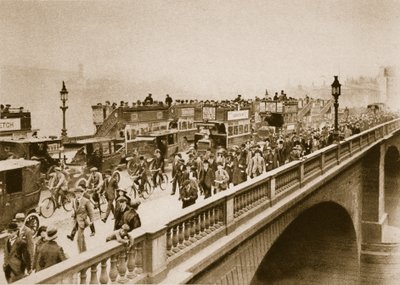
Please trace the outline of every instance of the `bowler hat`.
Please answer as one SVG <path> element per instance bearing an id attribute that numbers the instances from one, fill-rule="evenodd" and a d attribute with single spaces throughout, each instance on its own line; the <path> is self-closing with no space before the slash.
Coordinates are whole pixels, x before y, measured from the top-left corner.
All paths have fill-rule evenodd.
<path id="1" fill-rule="evenodd" d="M 90 168 L 91 173 L 93 171 L 98 171 L 98 168 L 97 167 L 94 167 Z"/>
<path id="2" fill-rule="evenodd" d="M 49 228 L 48 226 L 47 233 L 47 240 L 51 241 L 52 240 L 56 239 L 57 237 L 57 229 L 55 227 L 51 226 Z"/>
<path id="3" fill-rule="evenodd" d="M 57 171 L 61 171 L 61 168 L 59 167 L 55 167 L 54 170 Z"/>
<path id="4" fill-rule="evenodd" d="M 17 213 L 15 216 L 15 220 L 18 221 L 24 221 L 25 219 L 25 214 L 23 213 Z"/>
<path id="5" fill-rule="evenodd" d="M 111 175 L 112 173 L 113 172 L 109 169 L 108 168 L 105 172 L 105 175 Z"/>

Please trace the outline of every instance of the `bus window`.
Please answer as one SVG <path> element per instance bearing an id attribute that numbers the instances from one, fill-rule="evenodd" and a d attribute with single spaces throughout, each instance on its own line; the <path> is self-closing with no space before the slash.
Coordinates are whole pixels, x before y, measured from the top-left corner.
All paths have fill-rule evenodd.
<path id="1" fill-rule="evenodd" d="M 237 135 L 238 133 L 238 126 L 234 126 L 234 135 Z"/>
<path id="2" fill-rule="evenodd" d="M 22 173 L 21 169 L 13 169 L 15 170 L 10 170 L 6 172 L 6 190 L 8 194 L 22 192 Z"/>
<path id="3" fill-rule="evenodd" d="M 233 135 L 233 128 L 234 127 L 230 126 L 228 128 L 228 135 L 231 136 Z"/>
<path id="4" fill-rule="evenodd" d="M 239 125 L 239 134 L 243 134 L 243 125 Z"/>
<path id="5" fill-rule="evenodd" d="M 193 124 L 192 121 L 188 121 L 188 129 L 192 129 L 193 128 Z"/>
<path id="6" fill-rule="evenodd" d="M 187 128 L 187 123 L 188 122 L 184 121 L 182 123 L 182 129 L 186 130 Z"/>
<path id="7" fill-rule="evenodd" d="M 245 124 L 244 127 L 244 132 L 247 133 L 249 132 L 249 128 L 248 124 Z"/>
<path id="8" fill-rule="evenodd" d="M 173 134 L 169 134 L 168 137 L 168 145 L 174 144 L 174 135 Z"/>

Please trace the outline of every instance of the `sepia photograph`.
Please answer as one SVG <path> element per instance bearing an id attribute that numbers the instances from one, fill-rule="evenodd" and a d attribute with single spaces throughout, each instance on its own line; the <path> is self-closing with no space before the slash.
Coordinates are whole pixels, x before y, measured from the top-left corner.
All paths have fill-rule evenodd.
<path id="1" fill-rule="evenodd" d="M 0 0 L 0 284 L 131 284 L 308 285 L 400 285 L 400 0 L 35 0 Z"/>

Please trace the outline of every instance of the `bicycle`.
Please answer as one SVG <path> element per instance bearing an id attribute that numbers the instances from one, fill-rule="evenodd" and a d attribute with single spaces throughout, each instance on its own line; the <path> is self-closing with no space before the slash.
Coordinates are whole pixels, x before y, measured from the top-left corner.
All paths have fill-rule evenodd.
<path id="1" fill-rule="evenodd" d="M 72 207 L 73 193 L 68 191 L 64 191 L 60 189 L 59 197 L 60 203 L 57 203 L 55 196 L 55 189 L 53 188 L 49 188 L 51 195 L 51 196 L 46 198 L 41 202 L 40 209 L 40 213 L 43 217 L 48 218 L 50 218 L 54 213 L 56 209 L 56 205 L 58 204 L 57 208 L 63 206 L 64 210 L 68 212 L 72 211 Z"/>
<path id="2" fill-rule="evenodd" d="M 136 176 L 130 176 L 132 181 L 132 185 L 130 186 L 130 190 L 128 194 L 129 196 L 134 197 L 135 200 L 138 197 L 140 197 L 144 199 L 148 199 L 151 195 L 152 194 L 154 189 L 151 185 L 148 178 L 146 180 L 144 183 L 144 188 L 141 190 L 139 190 L 139 188 L 134 181 L 135 180 L 140 176 L 134 175 Z"/>
<path id="3" fill-rule="evenodd" d="M 95 191 L 93 188 L 88 188 L 83 192 L 83 196 L 89 200 L 94 208 L 94 209 L 98 208 L 101 215 L 102 211 L 101 208 L 102 206 L 108 204 L 104 195 L 104 191 L 100 190 Z M 79 185 L 83 185 L 81 184 L 87 185 L 87 181 L 85 178 L 81 177 L 81 178 L 77 180 L 75 184 L 75 188 L 79 187 Z M 98 199 L 94 198 L 96 193 Z"/>
<path id="4" fill-rule="evenodd" d="M 158 173 L 156 177 L 156 185 L 152 185 L 153 187 L 154 188 L 158 186 L 159 186 L 162 191 L 164 191 L 167 187 L 169 178 L 168 177 L 166 173 Z M 159 169 L 153 169 L 149 171 L 152 173 L 159 171 L 161 170 Z M 153 173 L 152 176 L 153 178 Z"/>

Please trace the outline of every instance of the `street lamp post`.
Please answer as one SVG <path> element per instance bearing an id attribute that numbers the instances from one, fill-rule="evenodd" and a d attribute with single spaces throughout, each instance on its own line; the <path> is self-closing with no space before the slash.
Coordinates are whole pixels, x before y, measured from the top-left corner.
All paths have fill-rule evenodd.
<path id="1" fill-rule="evenodd" d="M 62 109 L 63 115 L 63 125 L 61 134 L 62 138 L 66 138 L 67 136 L 66 122 L 65 113 L 68 108 L 68 106 L 66 106 L 66 102 L 68 99 L 68 92 L 65 86 L 64 80 L 63 83 L 62 89 L 60 92 L 60 97 L 62 104 L 62 106 L 60 106 L 61 111 Z"/>
<path id="2" fill-rule="evenodd" d="M 334 76 L 334 81 L 331 86 L 332 88 L 332 95 L 334 98 L 334 108 L 335 112 L 334 125 L 334 141 L 338 142 L 339 141 L 339 137 L 338 118 L 338 109 L 339 105 L 338 101 L 339 97 L 341 94 L 341 84 L 339 83 L 338 76 Z"/>

